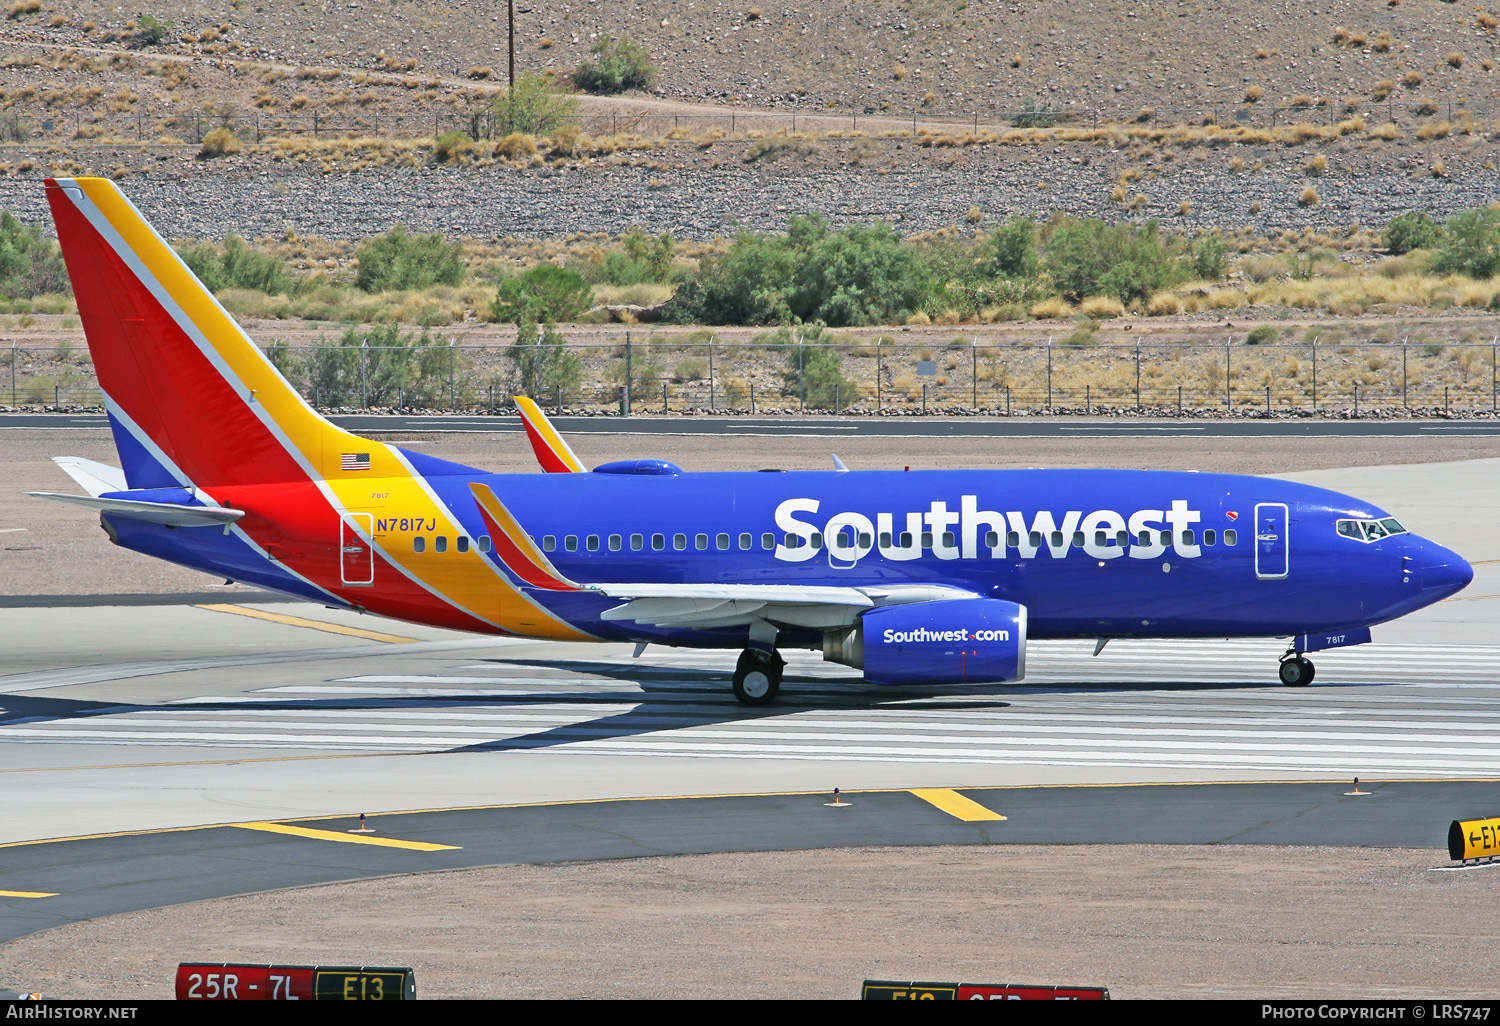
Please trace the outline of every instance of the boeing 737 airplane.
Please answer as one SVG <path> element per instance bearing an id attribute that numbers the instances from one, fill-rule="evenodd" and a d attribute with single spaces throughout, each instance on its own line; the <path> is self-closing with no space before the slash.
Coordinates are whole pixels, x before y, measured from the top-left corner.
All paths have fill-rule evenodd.
<path id="1" fill-rule="evenodd" d="M 497 475 L 351 434 L 312 410 L 111 181 L 82 178 L 47 180 L 47 192 L 122 466 L 57 459 L 88 495 L 37 494 L 99 512 L 102 528 L 120 546 L 230 579 L 322 603 L 430 625 L 519 637 L 741 649 L 732 691 L 746 705 L 773 701 L 782 677 L 781 647 L 815 649 L 879 685 L 994 684 L 1022 679 L 1029 638 L 1118 638 L 1290 637 L 1278 674 L 1286 685 L 1307 685 L 1315 673 L 1306 652 L 1371 640 L 1369 628 L 1450 596 L 1470 582 L 1473 571 L 1456 553 L 1409 532 L 1387 512 L 1359 499 L 1306 485 L 1250 476 L 1117 470 L 847 471 L 689 473 L 662 459 L 614 462 L 587 470 L 529 399 L 517 400 L 545 474 Z"/>

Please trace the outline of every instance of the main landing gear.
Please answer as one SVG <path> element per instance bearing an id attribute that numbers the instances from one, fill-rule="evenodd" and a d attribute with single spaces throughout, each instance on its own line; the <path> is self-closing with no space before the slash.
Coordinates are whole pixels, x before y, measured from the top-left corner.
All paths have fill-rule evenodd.
<path id="1" fill-rule="evenodd" d="M 732 681 L 734 695 L 741 704 L 748 706 L 759 706 L 767 704 L 774 700 L 778 694 L 785 662 L 775 650 L 767 652 L 747 647 L 739 658 Z"/>
<path id="2" fill-rule="evenodd" d="M 1312 662 L 1293 650 L 1289 650 L 1281 659 L 1278 675 L 1282 683 L 1287 686 L 1305 686 L 1310 684 L 1315 676 L 1315 668 Z"/>

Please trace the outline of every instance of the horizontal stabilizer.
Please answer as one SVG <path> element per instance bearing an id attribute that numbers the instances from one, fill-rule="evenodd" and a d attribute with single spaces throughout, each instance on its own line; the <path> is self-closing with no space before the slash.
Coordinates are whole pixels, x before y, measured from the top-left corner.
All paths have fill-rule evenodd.
<path id="1" fill-rule="evenodd" d="M 245 511 L 222 507 L 201 506 L 40 492 L 26 492 L 32 496 L 52 500 L 102 513 L 107 513 L 171 527 L 222 526 L 236 522 L 245 516 Z"/>
<path id="2" fill-rule="evenodd" d="M 124 470 L 80 457 L 66 456 L 52 458 L 55 463 L 92 496 L 97 496 L 106 492 L 125 491 L 128 487 Z"/>

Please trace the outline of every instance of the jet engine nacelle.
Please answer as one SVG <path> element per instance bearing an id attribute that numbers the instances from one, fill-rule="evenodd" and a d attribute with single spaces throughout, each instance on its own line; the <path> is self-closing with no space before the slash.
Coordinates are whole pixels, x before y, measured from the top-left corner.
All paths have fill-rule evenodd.
<path id="1" fill-rule="evenodd" d="M 976 598 L 923 602 L 879 607 L 866 611 L 848 631 L 825 635 L 824 659 L 863 669 L 866 681 L 886 685 L 996 683 L 1018 680 L 1024 676 L 1027 612 L 1025 606 L 1005 600 Z"/>

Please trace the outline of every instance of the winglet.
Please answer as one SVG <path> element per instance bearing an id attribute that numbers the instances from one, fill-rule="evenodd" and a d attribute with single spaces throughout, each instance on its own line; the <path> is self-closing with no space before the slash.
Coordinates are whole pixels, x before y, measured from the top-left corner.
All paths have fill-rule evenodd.
<path id="1" fill-rule="evenodd" d="M 479 506 L 483 517 L 492 534 L 495 554 L 507 569 L 527 585 L 553 591 L 580 591 L 582 587 L 564 576 L 556 569 L 519 524 L 489 486 L 476 482 L 470 482 L 470 488 Z"/>
<path id="2" fill-rule="evenodd" d="M 582 464 L 559 433 L 550 422 L 535 401 L 525 396 L 516 396 L 514 399 L 533 450 L 543 470 L 548 473 L 587 472 L 587 467 Z"/>

